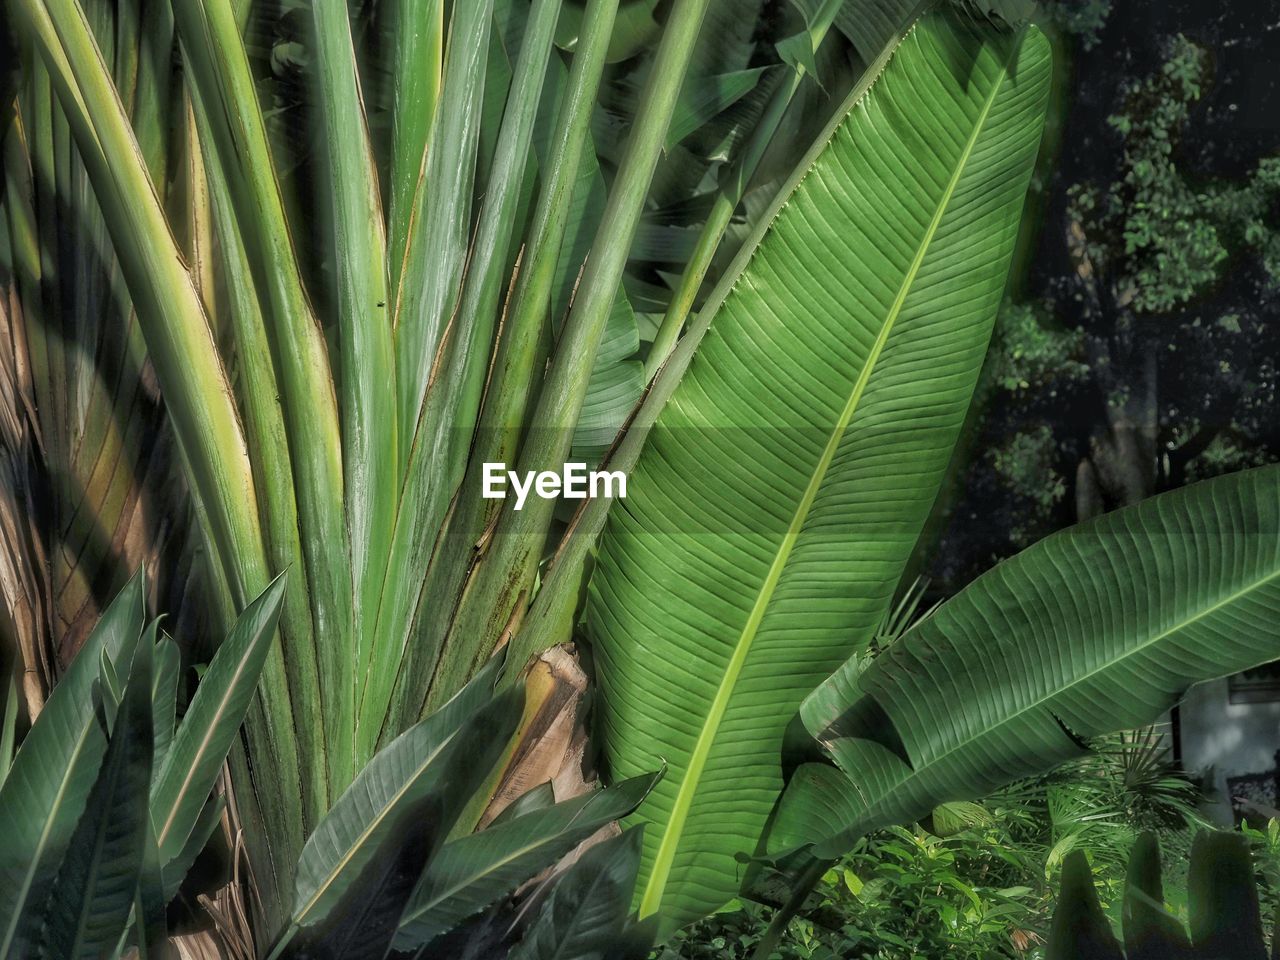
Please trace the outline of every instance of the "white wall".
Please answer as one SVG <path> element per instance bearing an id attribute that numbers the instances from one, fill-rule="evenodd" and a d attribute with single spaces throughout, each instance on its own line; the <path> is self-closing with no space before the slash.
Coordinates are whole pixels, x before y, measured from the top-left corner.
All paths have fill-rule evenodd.
<path id="1" fill-rule="evenodd" d="M 1227 790 L 1227 777 L 1271 771 L 1275 766 L 1274 754 L 1280 746 L 1280 702 L 1229 704 L 1228 680 L 1222 679 L 1197 685 L 1190 690 L 1180 708 L 1180 734 L 1183 766 L 1190 774 L 1203 775 L 1212 768 L 1214 792 L 1217 796 L 1208 813 L 1216 821 L 1228 826 L 1232 819 L 1230 799 Z"/>

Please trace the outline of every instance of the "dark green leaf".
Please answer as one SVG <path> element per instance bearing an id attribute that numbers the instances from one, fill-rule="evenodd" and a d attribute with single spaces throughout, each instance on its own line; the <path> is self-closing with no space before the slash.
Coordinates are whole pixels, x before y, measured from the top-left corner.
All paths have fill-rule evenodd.
<path id="1" fill-rule="evenodd" d="M 655 776 L 641 776 L 606 789 L 528 813 L 448 843 L 433 860 L 405 913 L 396 948 L 403 949 L 428 942 L 515 889 L 520 883 L 549 866 L 603 826 L 631 813 L 657 781 Z"/>
<path id="2" fill-rule="evenodd" d="M 1098 901 L 1087 859 L 1083 851 L 1074 851 L 1064 860 L 1059 897 L 1047 943 L 1046 960 L 1124 960 L 1124 956 L 1112 933 Z"/>
<path id="3" fill-rule="evenodd" d="M 982 795 L 998 786 L 1084 754 L 1087 739 L 1153 722 L 1192 684 L 1275 660 L 1280 641 L 1280 469 L 1271 466 L 1224 476 L 1152 498 L 1052 536 L 985 574 L 870 662 L 852 660 L 805 701 L 801 711 L 807 726 L 844 772 L 809 763 L 801 767 L 779 811 L 776 850 L 808 838 L 819 856 L 837 856 L 857 837 L 879 826 L 915 821 L 940 802 Z M 818 836 L 822 822 L 844 826 L 824 839 Z"/>
<path id="4" fill-rule="evenodd" d="M 382 960 L 390 950 L 402 912 L 432 853 L 448 828 L 442 807 L 443 791 L 434 791 L 420 797 L 400 810 L 360 874 L 323 923 L 308 929 L 290 954 L 296 960 Z"/>
<path id="5" fill-rule="evenodd" d="M 142 630 L 144 617 L 144 580 L 139 572 L 110 605 L 52 695 L 19 750 L 0 793 L 0 822 L 6 826 L 0 839 L 0 956 L 13 956 L 29 910 L 42 902 L 94 783 L 107 741 L 96 719 L 91 692 L 99 673 L 101 652 L 106 651 L 114 663 L 128 662 Z"/>
<path id="6" fill-rule="evenodd" d="M 148 810 L 144 802 L 151 780 L 152 744 L 152 670 L 150 645 L 140 644 L 104 757 L 83 814 L 73 834 L 49 896 L 41 939 L 43 956 L 53 960 L 97 960 L 112 953 L 127 925 L 138 887 L 147 831 Z"/>
<path id="7" fill-rule="evenodd" d="M 439 711 L 408 730 L 376 755 L 334 805 L 307 842 L 298 865 L 292 923 L 297 928 L 322 922 L 374 858 L 404 811 L 426 796 L 439 794 L 437 840 L 445 836 L 471 794 L 487 776 L 520 719 L 523 689 L 492 698 L 493 671 L 485 671 Z"/>
<path id="8" fill-rule="evenodd" d="M 617 947 L 625 928 L 640 860 L 642 826 L 591 847 L 557 881 L 523 940 L 511 951 L 510 960 L 612 960 L 618 956 Z"/>
<path id="9" fill-rule="evenodd" d="M 201 681 L 173 741 L 151 796 L 151 808 L 162 865 L 167 866 L 183 851 L 247 711 L 273 641 L 286 581 L 281 575 L 247 607 L 215 655 Z"/>
<path id="10" fill-rule="evenodd" d="M 1199 957 L 1215 960 L 1265 960 L 1267 953 L 1264 943 L 1257 889 L 1247 838 L 1238 832 L 1205 832 L 1197 836 L 1192 847 L 1188 883 L 1188 902 L 1191 938 Z"/>
<path id="11" fill-rule="evenodd" d="M 1148 832 L 1141 835 L 1130 854 L 1122 910 L 1122 924 L 1127 960 L 1191 960 L 1191 947 L 1181 923 L 1165 910 L 1159 841 L 1156 835 Z"/>

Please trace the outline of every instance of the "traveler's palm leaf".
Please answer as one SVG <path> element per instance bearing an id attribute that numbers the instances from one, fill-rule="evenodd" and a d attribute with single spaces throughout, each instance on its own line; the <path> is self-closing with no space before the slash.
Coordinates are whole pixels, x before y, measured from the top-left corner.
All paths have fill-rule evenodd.
<path id="1" fill-rule="evenodd" d="M 782 783 L 778 760 L 783 730 L 805 695 L 873 634 L 933 500 L 971 396 L 1003 285 L 1042 124 L 1049 69 L 1048 45 L 1036 31 L 1001 32 L 946 12 L 917 23 L 867 89 L 857 92 L 781 194 L 766 223 L 703 310 L 711 325 L 651 436 L 606 532 L 588 606 L 588 627 L 598 649 L 605 747 L 615 776 L 632 776 L 668 763 L 668 774 L 636 815 L 647 827 L 639 897 L 642 916 L 662 909 L 667 924 L 681 924 L 720 906 L 734 894 L 741 871 L 733 856 L 754 849 Z"/>
<path id="2" fill-rule="evenodd" d="M 940 802 L 971 797 L 1082 754 L 1088 738 L 1153 722 L 1193 683 L 1275 660 L 1280 648 L 1280 467 L 1265 467 L 1183 488 L 1054 535 L 982 576 L 869 664 L 850 663 L 808 698 L 801 711 L 805 724 L 844 772 L 818 763 L 802 765 L 783 800 L 771 845 L 778 850 L 810 842 L 819 858 L 838 857 L 857 837 L 885 825 L 919 820 Z"/>

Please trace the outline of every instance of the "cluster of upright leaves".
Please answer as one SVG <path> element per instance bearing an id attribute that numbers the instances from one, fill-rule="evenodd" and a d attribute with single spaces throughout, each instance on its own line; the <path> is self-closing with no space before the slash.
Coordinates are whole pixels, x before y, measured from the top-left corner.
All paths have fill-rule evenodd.
<path id="1" fill-rule="evenodd" d="M 798 80 L 774 98 L 755 36 L 760 2 L 681 0 L 659 13 L 656 3 L 401 0 L 353 9 L 341 3 L 178 2 L 153 12 L 144 0 L 20 0 L 12 5 L 27 67 L 5 137 L 7 250 L 36 362 L 38 409 L 75 400 L 50 437 L 48 471 L 75 479 L 68 452 L 83 450 L 94 493 L 89 509 L 67 508 L 81 526 L 58 563 L 82 541 L 118 560 L 121 545 L 100 542 L 98 527 L 130 533 L 110 510 L 134 503 L 142 453 L 180 460 L 209 558 L 210 593 L 202 611 L 227 619 L 282 570 L 292 580 L 249 729 L 251 765 L 237 763 L 246 816 L 264 827 L 250 848 L 274 910 L 291 880 L 279 872 L 373 753 L 446 699 L 477 669 L 527 605 L 555 513 L 549 502 L 517 514 L 479 496 L 480 463 L 501 460 L 535 470 L 602 455 L 640 395 L 645 379 L 635 312 L 621 281 L 629 261 L 646 265 L 645 310 L 659 314 L 670 297 L 661 275 L 688 275 L 650 358 L 656 363 L 678 335 L 725 230 Z M 143 406 L 157 417 L 152 371 L 181 452 L 140 444 L 152 420 L 123 414 Z M 715 177 L 750 133 L 749 155 L 723 199 Z M 688 212 L 714 200 L 718 211 L 692 250 Z M 76 576 L 81 595 L 104 592 L 94 568 Z M 78 338 L 107 346 L 62 351 Z"/>
<path id="2" fill-rule="evenodd" d="M 555 804 L 550 784 L 526 794 L 482 831 L 449 837 L 490 777 L 521 717 L 524 696 L 520 690 L 494 693 L 501 662 L 496 659 L 443 707 L 396 738 L 364 767 L 308 840 L 298 864 L 289 920 L 269 956 L 305 958 L 373 958 L 426 955 L 517 956 L 530 960 L 589 958 L 611 943 L 635 942 L 634 957 L 644 956 L 652 940 L 651 932 L 630 923 L 630 903 L 638 862 L 634 835 L 592 846 L 572 867 L 547 881 L 514 913 L 510 895 L 602 828 L 636 809 L 657 778 L 650 774 Z"/>
<path id="3" fill-rule="evenodd" d="M 220 821 L 225 800 L 209 795 L 250 702 L 274 632 L 283 589 L 280 579 L 246 609 L 210 664 L 180 723 L 177 718 L 181 659 L 174 640 L 159 635 L 158 622 L 145 623 L 143 578 L 136 575 L 107 609 L 20 746 L 0 786 L 0 815 L 7 827 L 0 843 L 0 955 L 50 958 L 113 957 L 132 944 L 143 952 L 166 936 L 165 908 Z"/>
<path id="4" fill-rule="evenodd" d="M 1199 835 L 1192 846 L 1188 878 L 1188 926 L 1167 911 L 1163 892 L 1159 843 L 1154 834 L 1143 834 L 1131 852 L 1122 905 L 1122 948 L 1100 906 L 1087 859 L 1082 852 L 1073 853 L 1064 864 L 1058 902 L 1046 946 L 1046 960 L 1271 960 L 1280 955 L 1280 941 L 1267 951 L 1255 875 L 1246 837 L 1236 832 L 1207 832 Z"/>
<path id="5" fill-rule="evenodd" d="M 162 950 L 169 935 L 164 910 L 223 817 L 225 800 L 208 796 L 254 694 L 282 603 L 281 578 L 245 611 L 215 656 L 179 722 L 179 648 L 144 619 L 142 576 L 135 577 L 111 605 L 0 779 L 0 810 L 9 829 L 0 847 L 0 869 L 5 881 L 0 907 L 2 954 L 55 959 L 116 957 L 135 947 L 146 957 Z M 310 836 L 298 866 L 289 926 L 279 935 L 273 956 L 350 958 L 412 955 L 479 915 L 497 932 L 496 942 L 528 959 L 589 957 L 611 942 L 634 942 L 630 955 L 643 956 L 652 940 L 651 930 L 629 924 L 630 904 L 638 861 L 637 832 L 593 848 L 572 867 L 545 883 L 528 922 L 513 912 L 508 899 L 517 888 L 640 803 L 656 779 L 648 775 L 556 804 L 548 786 L 522 799 L 484 831 L 445 840 L 492 772 L 521 716 L 521 693 L 494 694 L 497 660 L 440 710 L 404 733 L 375 756 Z"/>

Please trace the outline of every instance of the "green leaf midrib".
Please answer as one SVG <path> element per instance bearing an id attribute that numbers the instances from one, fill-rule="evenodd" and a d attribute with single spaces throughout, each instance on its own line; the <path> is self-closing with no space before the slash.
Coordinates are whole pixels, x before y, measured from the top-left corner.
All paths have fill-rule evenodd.
<path id="1" fill-rule="evenodd" d="M 7 956 L 19 932 L 30 894 L 44 854 L 48 846 L 53 825 L 59 811 L 63 805 L 78 761 L 89 741 L 92 728 L 91 722 L 86 722 L 66 766 L 53 802 L 47 812 L 35 854 L 27 868 L 15 899 L 15 907 L 5 934 L 4 943 L 0 945 L 0 956 Z"/>
<path id="2" fill-rule="evenodd" d="M 223 696 L 217 703 L 211 720 L 197 744 L 197 748 L 174 795 L 165 820 L 156 838 L 157 846 L 162 847 L 178 815 L 179 810 L 188 793 L 201 762 L 207 753 L 229 708 L 238 691 L 238 686 L 261 639 L 257 637 L 251 639 L 237 665 Z M 164 774 L 161 784 L 167 779 L 173 764 L 177 762 L 175 753 L 171 752 L 166 759 Z"/>
<path id="3" fill-rule="evenodd" d="M 296 927 L 306 926 L 308 917 L 316 905 L 333 886 L 359 850 L 363 849 L 369 839 L 388 818 L 395 807 L 411 790 L 422 776 L 457 735 L 457 731 L 444 738 L 420 763 L 416 764 L 403 786 L 395 791 L 391 797 L 357 835 L 341 854 L 336 865 L 327 871 L 311 897 L 293 915 L 291 924 Z"/>
<path id="4" fill-rule="evenodd" d="M 996 77 L 936 209 L 841 414 L 833 428 L 825 448 L 784 535 L 743 628 L 691 754 L 689 767 L 678 789 L 671 815 L 667 819 L 638 910 L 641 918 L 657 912 L 705 765 L 750 649 L 817 494 L 895 324 L 944 217 L 1011 66 L 1022 46 L 1021 36 L 1011 46 L 1004 66 Z"/>
<path id="5" fill-rule="evenodd" d="M 1141 654 L 1217 611 L 1229 606 L 1280 577 L 1280 568 L 1265 576 L 1252 580 L 1249 584 L 1163 630 L 1138 646 L 1126 650 L 1119 655 L 1108 659 L 1062 686 L 1052 690 L 1021 708 L 1007 715 L 994 726 L 983 728 L 976 733 L 957 742 L 954 746 L 932 758 L 919 770 L 912 768 L 910 775 L 899 780 L 891 790 L 867 804 L 868 808 L 875 804 L 883 804 L 930 771 L 945 763 L 949 758 L 978 741 L 995 735 L 997 731 L 1070 691 L 1101 673 L 1115 668 L 1119 664 Z M 871 822 L 869 808 L 866 822 Z"/>
<path id="6" fill-rule="evenodd" d="M 400 923 L 400 927 L 422 920 L 449 900 L 485 878 L 494 874 L 525 856 L 555 844 L 565 832 L 571 830 L 587 807 L 585 805 L 559 833 L 539 837 L 527 842 L 522 846 L 494 861 L 483 868 L 468 871 L 457 880 L 437 891 L 430 900 L 415 908 L 411 903 Z"/>

